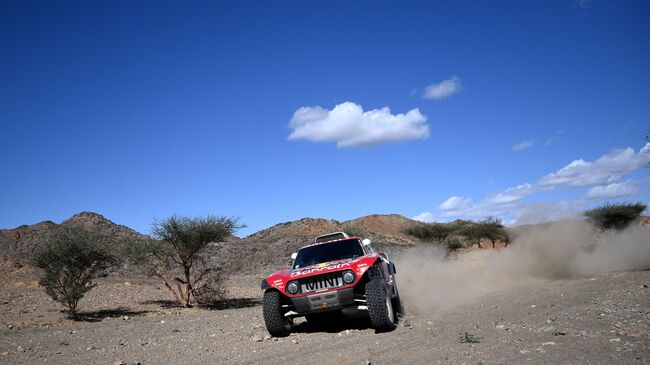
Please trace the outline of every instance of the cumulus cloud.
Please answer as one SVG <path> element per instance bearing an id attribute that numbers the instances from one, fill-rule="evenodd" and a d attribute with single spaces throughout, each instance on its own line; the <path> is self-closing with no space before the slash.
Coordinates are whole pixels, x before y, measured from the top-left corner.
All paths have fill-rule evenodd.
<path id="1" fill-rule="evenodd" d="M 443 81 L 439 83 L 434 83 L 429 85 L 424 88 L 423 97 L 425 99 L 436 100 L 444 98 L 452 95 L 459 92 L 461 89 L 461 80 L 456 76 L 454 76 L 449 79 Z"/>
<path id="2" fill-rule="evenodd" d="M 626 182 L 614 183 L 606 185 L 596 186 L 590 189 L 586 195 L 586 198 L 591 199 L 599 199 L 618 198 L 630 196 L 636 194 L 638 190 L 633 181 L 624 181 Z"/>
<path id="3" fill-rule="evenodd" d="M 534 140 L 526 140 L 512 146 L 512 150 L 516 152 L 519 151 L 532 147 L 534 143 Z"/>
<path id="4" fill-rule="evenodd" d="M 331 111 L 318 106 L 310 107 L 301 107 L 294 114 L 290 122 L 291 133 L 287 139 L 292 140 L 306 140 L 314 142 L 335 142 L 340 147 L 367 146 L 391 142 L 425 139 L 429 137 L 429 127 L 426 123 L 427 117 L 416 108 L 410 110 L 404 114 L 392 114 L 388 107 L 366 111 L 358 104 L 351 102 L 345 102 L 335 106 Z"/>
<path id="5" fill-rule="evenodd" d="M 450 211 L 456 211 L 471 209 L 474 205 L 471 199 L 465 198 L 458 196 L 452 196 L 438 206 L 439 210 Z"/>
<path id="6" fill-rule="evenodd" d="M 422 213 L 417 215 L 413 217 L 412 218 L 412 219 L 417 221 L 426 222 L 426 223 L 435 221 L 436 218 L 433 213 L 429 212 L 424 212 Z"/>
<path id="7" fill-rule="evenodd" d="M 418 217 L 423 221 L 432 221 L 435 219 L 449 219 L 453 217 L 458 217 L 483 218 L 489 216 L 497 216 L 512 212 L 515 208 L 514 204 L 531 194 L 535 191 L 535 187 L 531 183 L 527 183 L 506 189 L 504 191 L 488 196 L 480 202 L 475 203 L 472 199 L 459 196 L 453 196 L 444 201 L 437 207 L 440 212 L 436 214 L 429 212 L 421 213 Z"/>
<path id="8" fill-rule="evenodd" d="M 650 164 L 650 143 L 647 143 L 639 152 L 635 152 L 632 148 L 613 150 L 597 159 L 593 162 L 586 161 L 582 159 L 575 160 L 559 170 L 544 176 L 539 180 L 539 185 L 543 187 L 553 187 L 563 185 L 576 187 L 593 185 L 610 184 L 620 181 L 624 175 Z"/>
<path id="9" fill-rule="evenodd" d="M 507 189 L 502 192 L 492 195 L 486 198 L 486 202 L 490 204 L 506 204 L 515 202 L 520 200 L 533 193 L 534 189 L 533 185 L 529 183 L 527 183 L 512 187 Z"/>

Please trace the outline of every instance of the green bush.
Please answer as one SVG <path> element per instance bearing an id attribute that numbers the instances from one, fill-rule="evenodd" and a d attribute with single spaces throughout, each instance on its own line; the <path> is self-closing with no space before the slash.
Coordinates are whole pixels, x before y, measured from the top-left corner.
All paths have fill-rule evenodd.
<path id="1" fill-rule="evenodd" d="M 465 332 L 459 336 L 459 342 L 462 343 L 470 343 L 474 344 L 476 343 L 480 343 L 482 339 L 477 335 L 471 333 Z"/>
<path id="2" fill-rule="evenodd" d="M 115 263 L 115 259 L 99 243 L 99 239 L 88 231 L 77 229 L 66 229 L 60 228 L 48 239 L 47 244 L 34 255 L 32 261 L 35 266 L 43 269 L 44 273 L 39 282 L 51 298 L 67 307 L 69 316 L 77 319 L 77 310 L 78 304 L 85 294 L 95 287 L 94 279 L 106 269 Z"/>
<path id="3" fill-rule="evenodd" d="M 415 237 L 425 241 L 443 242 L 454 232 L 454 228 L 446 224 L 436 223 L 420 223 L 411 226 L 407 228 L 403 231 L 404 233 Z"/>
<path id="4" fill-rule="evenodd" d="M 460 240 L 458 239 L 452 239 L 448 241 L 447 245 L 450 250 L 457 250 L 464 247 L 464 246 Z"/>
<path id="5" fill-rule="evenodd" d="M 640 217 L 641 213 L 648 207 L 644 204 L 640 203 L 620 203 L 608 204 L 589 210 L 585 211 L 585 215 L 593 224 L 602 229 L 614 229 L 621 230 L 625 228 L 634 221 Z"/>

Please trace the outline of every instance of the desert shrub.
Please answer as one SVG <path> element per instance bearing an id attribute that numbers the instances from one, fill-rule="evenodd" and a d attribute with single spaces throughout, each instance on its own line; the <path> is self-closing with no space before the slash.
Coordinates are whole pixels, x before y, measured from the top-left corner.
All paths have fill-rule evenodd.
<path id="1" fill-rule="evenodd" d="M 33 256 L 32 261 L 35 266 L 44 270 L 38 284 L 44 287 L 46 292 L 51 298 L 67 307 L 69 316 L 77 319 L 77 309 L 79 301 L 95 286 L 94 279 L 116 261 L 101 244 L 96 236 L 84 230 L 59 228 L 47 241 L 46 245 Z"/>
<path id="2" fill-rule="evenodd" d="M 145 266 L 151 275 L 158 276 L 172 293 L 182 307 L 191 307 L 192 296 L 199 304 L 206 304 L 219 298 L 222 293 L 221 287 L 222 275 L 218 266 L 211 261 L 208 248 L 211 242 L 218 242 L 239 229 L 244 227 L 237 218 L 221 216 L 193 217 L 175 216 L 155 221 L 152 226 L 152 233 L 155 239 L 134 242 L 126 247 L 125 256 L 130 260 Z"/>
<path id="3" fill-rule="evenodd" d="M 353 225 L 347 225 L 343 226 L 342 230 L 351 237 L 357 237 L 366 238 L 367 234 L 367 233 L 363 228 Z"/>
<path id="4" fill-rule="evenodd" d="M 474 344 L 476 343 L 480 343 L 482 339 L 477 335 L 471 333 L 465 332 L 459 336 L 459 342 L 462 343 L 470 343 Z"/>
<path id="5" fill-rule="evenodd" d="M 420 239 L 424 241 L 428 241 L 443 242 L 454 232 L 454 228 L 446 224 L 436 223 L 420 223 L 411 226 L 407 228 L 403 231 L 404 233 L 415 237 Z"/>
<path id="6" fill-rule="evenodd" d="M 460 240 L 456 238 L 454 239 L 452 239 L 447 242 L 448 249 L 453 250 L 457 250 L 463 248 L 464 246 Z"/>
<path id="7" fill-rule="evenodd" d="M 585 211 L 585 215 L 593 224 L 602 229 L 614 229 L 621 230 L 625 228 L 634 221 L 640 217 L 641 213 L 648 207 L 644 204 L 640 203 L 621 203 L 609 204 L 609 203 L 599 207 Z"/>

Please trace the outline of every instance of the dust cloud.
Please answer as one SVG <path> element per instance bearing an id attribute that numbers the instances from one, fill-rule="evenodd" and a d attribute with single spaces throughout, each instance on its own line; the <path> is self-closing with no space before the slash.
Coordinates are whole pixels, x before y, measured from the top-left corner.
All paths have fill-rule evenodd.
<path id="1" fill-rule="evenodd" d="M 595 231 L 591 225 L 582 221 L 564 221 L 519 228 L 512 242 L 508 247 L 498 250 L 476 250 L 448 260 L 446 250 L 433 245 L 410 249 L 395 257 L 400 294 L 407 310 L 414 312 L 442 311 L 478 301 L 481 297 L 491 293 L 544 281 L 616 271 L 650 269 L 650 228 L 640 226 L 633 226 L 621 232 L 608 231 L 603 233 Z"/>

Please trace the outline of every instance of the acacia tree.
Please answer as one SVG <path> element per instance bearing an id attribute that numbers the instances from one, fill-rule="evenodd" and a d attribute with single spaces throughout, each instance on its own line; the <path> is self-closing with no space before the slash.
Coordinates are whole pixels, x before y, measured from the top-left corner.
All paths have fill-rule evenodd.
<path id="1" fill-rule="evenodd" d="M 223 241 L 227 236 L 244 227 L 237 218 L 221 216 L 189 217 L 173 215 L 167 218 L 153 221 L 151 232 L 155 239 L 138 242 L 128 246 L 128 256 L 147 267 L 152 275 L 158 276 L 172 293 L 182 307 L 191 307 L 191 297 L 195 298 L 197 302 L 204 302 L 220 293 L 220 274 L 218 266 L 210 262 L 208 252 L 209 243 Z"/>
<path id="2" fill-rule="evenodd" d="M 492 243 L 494 248 L 496 248 L 496 241 L 501 240 L 508 243 L 508 235 L 506 230 L 500 218 L 492 217 L 490 216 L 483 220 L 478 222 L 479 227 L 483 237 L 489 239 Z"/>
<path id="3" fill-rule="evenodd" d="M 47 294 L 53 299 L 68 308 L 69 317 L 78 319 L 78 304 L 85 294 L 95 287 L 94 279 L 103 271 L 115 263 L 115 259 L 99 242 L 99 238 L 86 230 L 59 228 L 47 241 L 46 245 L 34 254 L 32 263 L 44 271 L 38 283 L 44 287 Z"/>
<path id="4" fill-rule="evenodd" d="M 589 220 L 598 227 L 605 230 L 610 229 L 623 230 L 639 217 L 647 207 L 644 203 L 616 203 L 614 204 L 606 204 L 596 208 L 588 210 L 584 213 Z"/>
<path id="5" fill-rule="evenodd" d="M 488 239 L 492 242 L 493 248 L 496 248 L 496 240 L 502 240 L 508 243 L 508 237 L 507 232 L 501 220 L 495 217 L 487 217 L 486 219 L 468 224 L 467 226 L 463 228 L 462 232 L 469 240 L 476 240 L 480 249 L 484 247 L 480 244 L 482 239 Z"/>

